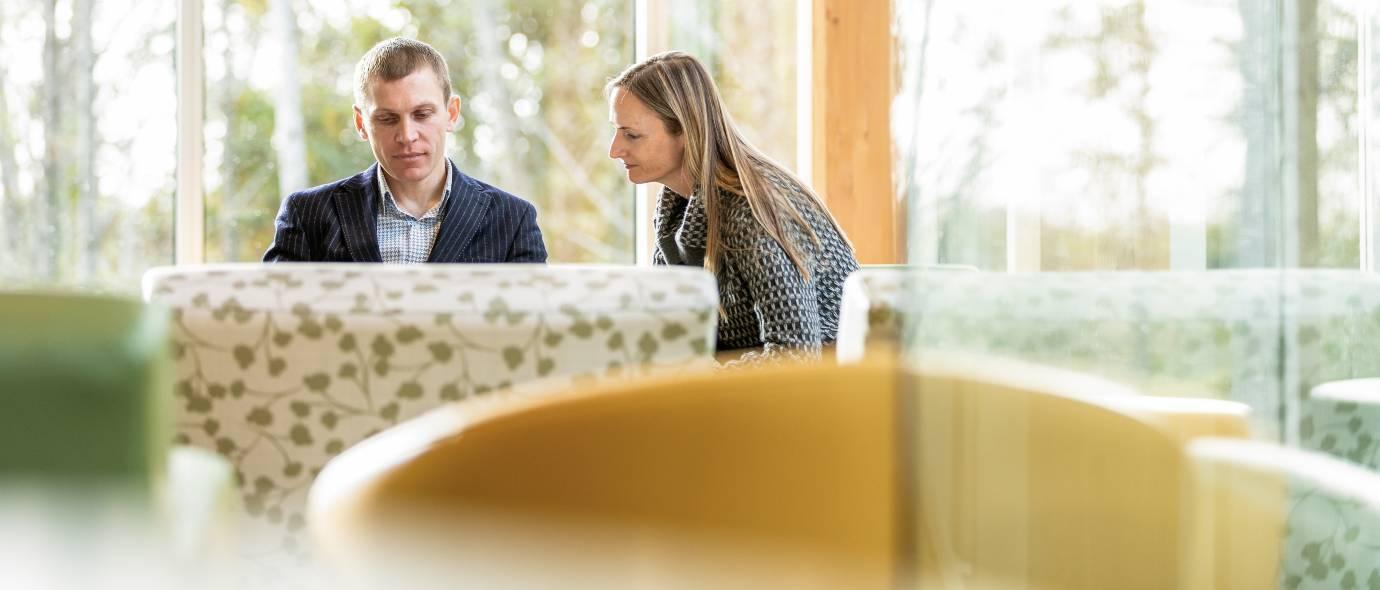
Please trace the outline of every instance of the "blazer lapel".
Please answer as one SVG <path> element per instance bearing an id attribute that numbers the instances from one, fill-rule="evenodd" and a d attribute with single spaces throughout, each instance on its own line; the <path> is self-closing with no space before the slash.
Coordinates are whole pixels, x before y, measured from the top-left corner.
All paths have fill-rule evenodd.
<path id="1" fill-rule="evenodd" d="M 444 218 L 427 262 L 457 262 L 478 233 L 483 224 L 493 196 L 483 190 L 452 163 L 448 162 L 451 167 L 452 184 Z"/>
<path id="2" fill-rule="evenodd" d="M 358 262 L 382 262 L 377 237 L 377 208 L 380 197 L 377 187 L 377 179 L 378 167 L 377 162 L 358 177 L 359 183 L 348 183 L 334 193 L 335 206 L 340 219 L 341 230 L 353 261 Z"/>

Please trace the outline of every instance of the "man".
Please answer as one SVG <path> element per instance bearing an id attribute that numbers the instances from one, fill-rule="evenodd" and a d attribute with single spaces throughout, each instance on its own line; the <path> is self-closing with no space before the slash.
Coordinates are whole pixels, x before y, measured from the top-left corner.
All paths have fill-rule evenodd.
<path id="1" fill-rule="evenodd" d="M 547 254 L 532 204 L 464 174 L 445 155 L 447 134 L 454 129 L 460 113 L 460 98 L 453 95 L 445 59 L 431 46 L 411 39 L 393 38 L 375 45 L 356 65 L 354 118 L 357 134 L 370 143 L 377 163 L 361 173 L 336 182 L 294 193 L 284 200 L 276 220 L 276 234 L 263 261 L 420 263 L 425 262 L 545 262 Z"/>

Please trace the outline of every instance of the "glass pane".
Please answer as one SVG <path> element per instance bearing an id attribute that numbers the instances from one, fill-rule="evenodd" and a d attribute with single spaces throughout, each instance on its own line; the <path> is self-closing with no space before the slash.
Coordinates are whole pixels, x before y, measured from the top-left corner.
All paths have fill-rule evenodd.
<path id="1" fill-rule="evenodd" d="M 1308 53 L 1300 54 L 1310 60 L 1301 70 L 1305 98 L 1310 85 L 1316 83 L 1316 99 L 1311 105 L 1306 98 L 1300 106 L 1301 131 L 1307 132 L 1306 123 L 1315 118 L 1316 131 L 1304 134 L 1301 142 L 1300 211 L 1301 252 L 1298 266 L 1310 267 L 1358 268 L 1360 263 L 1360 222 L 1362 170 L 1359 159 L 1361 106 L 1358 83 L 1359 23 L 1356 12 L 1365 3 L 1336 0 L 1316 1 L 1316 26 L 1305 26 L 1304 33 L 1316 35 L 1316 66 Z M 1317 168 L 1316 179 L 1310 178 L 1307 169 Z M 1316 138 L 1316 150 L 1310 150 L 1310 137 Z M 1315 212 L 1306 204 L 1311 200 L 1316 202 Z M 1311 2 L 1300 2 L 1301 9 L 1310 7 Z"/>
<path id="2" fill-rule="evenodd" d="M 172 213 L 176 183 L 176 75 L 173 1 L 91 0 L 24 2 L 5 0 L 0 7 L 0 81 L 0 285 L 74 285 L 136 293 L 143 270 L 172 262 Z"/>
<path id="3" fill-rule="evenodd" d="M 535 203 L 551 262 L 633 262 L 633 191 L 607 154 L 607 108 L 601 91 L 605 81 L 632 61 L 632 1 L 590 0 L 583 2 L 531 2 L 503 1 L 448 3 L 353 0 L 345 3 L 317 1 L 293 3 L 289 19 L 274 15 L 277 2 L 211 1 L 206 8 L 207 120 L 207 258 L 212 261 L 258 260 L 272 239 L 274 215 L 282 198 L 291 192 L 356 174 L 374 162 L 369 146 L 355 135 L 351 110 L 353 65 L 375 43 L 394 34 L 412 36 L 432 44 L 447 58 L 454 88 L 462 99 L 462 123 L 449 142 L 449 155 L 464 172 Z M 295 143 L 272 138 L 281 120 L 290 129 L 296 119 L 303 136 Z M 300 104 L 279 104 L 295 87 Z M 293 45 L 297 59 L 285 59 Z"/>
<path id="4" fill-rule="evenodd" d="M 1296 29 L 1280 31 L 1274 3 L 1106 0 L 1098 2 L 1019 3 L 985 0 L 900 6 L 903 89 L 896 107 L 897 136 L 907 154 L 899 162 L 917 230 L 914 258 L 924 262 L 969 264 L 996 270 L 1185 269 L 1258 266 L 1357 267 L 1359 263 L 1357 24 L 1349 2 L 1299 2 Z M 1282 34 L 1306 49 L 1286 58 L 1275 51 Z M 1280 91 L 1285 71 L 1297 76 L 1293 91 Z M 1289 215 L 1288 235 L 1274 233 Z"/>
<path id="5" fill-rule="evenodd" d="M 1354 492 L 1375 474 L 1346 470 L 1335 459 L 1373 468 L 1380 315 L 1376 315 L 1380 278 L 1362 266 L 1362 224 L 1375 108 L 1369 87 L 1371 4 L 1328 0 L 1109 0 L 1032 3 L 1009 0 L 937 1 L 896 6 L 901 87 L 892 110 L 914 262 L 974 264 L 981 272 L 935 272 L 927 267 L 868 277 L 875 286 L 899 284 L 906 366 L 917 373 L 903 451 L 911 455 L 911 533 L 924 588 L 955 585 L 1034 588 L 1177 587 L 1194 576 L 1247 588 L 1280 584 L 1344 587 L 1359 574 L 1349 563 L 1373 563 L 1375 530 L 1369 516 L 1349 512 L 1376 496 Z M 1268 442 L 1234 448 L 1198 440 L 1223 436 Z M 1350 485 L 1345 502 L 1327 496 Z M 1303 481 L 1324 474 L 1344 481 Z"/>
<path id="6" fill-rule="evenodd" d="M 695 2 L 668 2 L 669 48 L 691 53 L 704 63 L 719 86 L 730 113 L 750 142 L 786 168 L 796 170 L 796 113 L 797 25 L 796 2 L 783 0 L 755 4 L 717 0 L 702 0 Z"/>

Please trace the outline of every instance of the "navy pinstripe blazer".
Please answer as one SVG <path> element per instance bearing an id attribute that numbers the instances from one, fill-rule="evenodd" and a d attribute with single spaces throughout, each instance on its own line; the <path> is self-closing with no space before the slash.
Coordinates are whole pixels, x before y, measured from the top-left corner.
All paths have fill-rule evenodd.
<path id="1" fill-rule="evenodd" d="M 380 200 L 377 178 L 378 167 L 376 163 L 365 171 L 340 181 L 293 193 L 284 200 L 276 219 L 274 240 L 264 255 L 263 262 L 381 262 L 376 227 Z M 547 255 L 540 229 L 537 224 L 535 207 L 527 201 L 463 174 L 450 162 L 452 184 L 444 218 L 427 262 L 484 263 L 522 262 L 545 263 Z"/>

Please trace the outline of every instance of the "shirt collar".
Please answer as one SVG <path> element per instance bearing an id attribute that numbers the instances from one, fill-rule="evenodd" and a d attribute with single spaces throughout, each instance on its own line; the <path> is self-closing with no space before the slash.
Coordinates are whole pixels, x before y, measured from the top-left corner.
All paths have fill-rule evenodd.
<path id="1" fill-rule="evenodd" d="M 396 202 L 388 186 L 386 179 L 386 175 L 381 166 L 377 169 L 378 189 L 382 201 L 385 207 L 389 207 L 401 211 Z M 452 163 L 449 158 L 446 158 L 446 175 L 443 187 L 443 192 L 442 199 L 431 211 L 439 211 L 446 203 L 451 192 L 452 180 Z M 429 210 L 427 214 L 432 213 Z"/>

